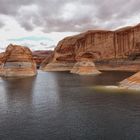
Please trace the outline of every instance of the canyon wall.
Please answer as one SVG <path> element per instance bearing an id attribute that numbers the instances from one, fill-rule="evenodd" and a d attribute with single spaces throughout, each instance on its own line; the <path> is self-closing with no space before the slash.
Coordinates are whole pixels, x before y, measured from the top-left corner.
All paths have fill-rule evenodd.
<path id="1" fill-rule="evenodd" d="M 95 63 L 99 61 L 118 60 L 120 59 L 133 60 L 137 59 L 140 55 L 140 25 L 136 25 L 138 26 L 131 27 L 127 27 L 119 29 L 115 31 L 95 30 L 91 30 L 81 34 L 69 37 L 67 37 L 60 41 L 54 51 L 51 61 L 49 59 L 49 63 L 46 63 L 46 65 L 42 65 L 41 69 L 48 71 L 46 70 L 54 71 L 59 69 L 59 66 L 63 64 L 63 66 L 61 66 L 61 70 L 63 69 L 62 67 L 65 66 L 64 70 L 71 70 L 74 64 L 79 61 L 83 61 L 87 60 L 94 61 Z M 139 63 L 138 65 L 138 69 L 140 69 Z M 53 65 L 53 67 L 50 66 Z M 66 67 L 69 66 L 71 67 Z"/>

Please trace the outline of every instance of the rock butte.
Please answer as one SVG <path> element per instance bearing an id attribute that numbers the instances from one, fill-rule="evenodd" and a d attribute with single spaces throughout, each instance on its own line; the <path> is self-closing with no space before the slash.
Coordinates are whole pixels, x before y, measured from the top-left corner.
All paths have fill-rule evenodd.
<path id="1" fill-rule="evenodd" d="M 33 76 L 37 74 L 36 68 L 36 64 L 33 59 L 32 54 L 32 53 L 29 48 L 21 46 L 15 45 L 9 45 L 6 49 L 5 53 L 4 54 L 3 56 L 1 53 L 0 58 L 1 62 L 0 67 L 0 75 L 3 76 L 10 77 L 27 76 Z"/>
<path id="2" fill-rule="evenodd" d="M 71 73 L 73 73 L 83 75 L 89 75 L 98 74 L 102 73 L 100 72 L 96 69 L 95 64 L 91 61 L 80 61 L 82 62 L 77 62 L 73 67 L 71 71 Z"/>
<path id="3" fill-rule="evenodd" d="M 126 27 L 115 31 L 97 30 L 91 30 L 84 33 L 82 33 L 78 35 L 67 37 L 60 41 L 55 49 L 53 54 L 47 59 L 45 59 L 41 66 L 41 69 L 45 71 L 71 71 L 72 70 L 75 63 L 83 61 L 83 59 L 86 59 L 94 62 L 97 69 L 100 70 L 113 70 L 134 71 L 139 71 L 140 69 L 140 24 L 136 25 L 138 26 L 130 27 Z M 87 73 L 89 73 L 88 69 L 87 68 Z M 86 73 L 86 69 L 84 70 L 85 72 L 83 73 Z M 80 63 L 78 64 L 82 64 L 84 63 Z M 89 61 L 84 62 L 85 63 Z"/>

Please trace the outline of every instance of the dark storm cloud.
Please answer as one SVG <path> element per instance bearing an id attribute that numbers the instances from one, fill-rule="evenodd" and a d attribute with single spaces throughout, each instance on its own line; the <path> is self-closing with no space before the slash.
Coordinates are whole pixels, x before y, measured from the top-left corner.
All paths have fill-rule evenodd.
<path id="1" fill-rule="evenodd" d="M 56 31 L 60 32 L 69 31 L 81 31 L 89 29 L 92 29 L 100 27 L 105 28 L 115 28 L 126 23 L 127 20 L 132 18 L 135 16 L 139 16 L 140 8 L 139 9 L 140 1 L 136 0 L 81 0 L 21 0 L 23 1 L 17 0 L 0 0 L 0 14 L 11 16 L 15 18 L 19 24 L 27 30 L 32 30 L 36 28 L 36 27 L 40 27 L 41 28 L 43 32 L 51 32 Z"/>

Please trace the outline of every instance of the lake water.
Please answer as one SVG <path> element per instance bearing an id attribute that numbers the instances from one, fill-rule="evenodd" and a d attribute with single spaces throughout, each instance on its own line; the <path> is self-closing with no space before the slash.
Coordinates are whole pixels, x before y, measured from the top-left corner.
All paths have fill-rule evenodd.
<path id="1" fill-rule="evenodd" d="M 124 93 L 97 91 L 93 88 L 96 85 L 116 85 L 120 81 L 129 76 L 133 73 L 117 72 L 105 72 L 98 76 L 82 76 L 71 74 L 64 72 L 53 72 L 47 73 L 39 71 L 37 77 L 21 78 L 16 79 L 12 78 L 6 78 L 0 79 L 0 140 L 140 140 L 140 94 L 136 93 Z"/>

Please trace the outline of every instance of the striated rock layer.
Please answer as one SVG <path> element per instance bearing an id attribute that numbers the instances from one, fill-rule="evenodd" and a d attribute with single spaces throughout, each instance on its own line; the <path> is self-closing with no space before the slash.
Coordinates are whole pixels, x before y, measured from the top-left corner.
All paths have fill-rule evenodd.
<path id="1" fill-rule="evenodd" d="M 45 71 L 69 71 L 73 68 L 74 64 L 72 63 L 60 63 L 56 62 L 58 63 L 53 62 L 53 63 L 46 64 L 48 65 L 43 68 L 42 69 L 42 65 L 41 68 L 44 72 Z"/>
<path id="2" fill-rule="evenodd" d="M 140 90 L 140 72 L 137 73 L 130 77 L 120 82 L 120 87 L 127 88 L 127 89 L 131 89 Z"/>
<path id="3" fill-rule="evenodd" d="M 9 77 L 14 76 L 14 77 L 17 76 L 32 76 L 37 74 L 36 68 L 36 64 L 33 59 L 32 54 L 32 53 L 29 49 L 29 48 L 21 46 L 15 45 L 9 45 L 6 50 L 3 57 L 0 67 L 0 75 L 3 76 Z"/>
<path id="4" fill-rule="evenodd" d="M 81 62 L 77 62 L 73 67 L 71 71 L 71 73 L 73 73 L 81 75 L 94 75 L 102 73 L 100 72 L 96 69 L 95 64 L 91 61 L 79 61 Z"/>
<path id="5" fill-rule="evenodd" d="M 3 52 L 1 53 L 0 54 L 0 65 L 2 65 L 2 64 L 5 59 L 4 55 L 6 54 Z"/>
<path id="6" fill-rule="evenodd" d="M 129 61 L 127 67 L 137 72 L 140 68 L 140 23 L 139 25 L 132 27 L 128 27 L 120 29 L 115 31 L 97 30 L 91 30 L 81 34 L 65 38 L 59 42 L 52 56 L 49 60 L 49 64 L 47 63 L 42 65 L 41 69 L 46 70 L 50 70 L 57 71 L 58 69 L 62 71 L 67 70 L 71 71 L 71 67 L 69 67 L 69 64 L 74 66 L 75 63 L 80 61 L 84 58 L 89 60 L 95 62 L 95 66 L 97 64 L 98 69 L 101 70 L 110 70 L 115 69 L 119 70 L 119 69 L 123 70 L 125 68 L 125 61 Z M 103 64 L 104 61 L 114 61 L 113 64 L 115 65 L 107 64 Z M 64 68 L 63 70 L 63 66 L 59 69 L 60 64 L 63 64 L 61 63 L 66 64 Z M 118 62 L 120 59 L 124 62 L 123 64 Z M 46 68 L 49 66 L 49 69 Z M 134 62 L 138 60 L 136 63 Z M 47 58 L 46 61 L 48 62 Z M 117 60 L 117 62 L 116 61 L 113 60 Z M 67 69 L 66 68 L 68 65 Z"/>

